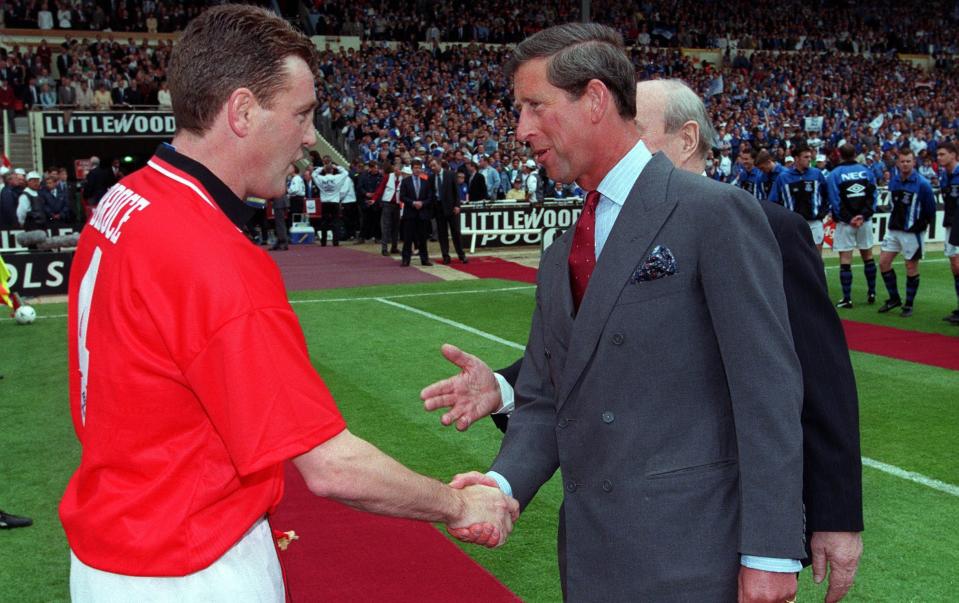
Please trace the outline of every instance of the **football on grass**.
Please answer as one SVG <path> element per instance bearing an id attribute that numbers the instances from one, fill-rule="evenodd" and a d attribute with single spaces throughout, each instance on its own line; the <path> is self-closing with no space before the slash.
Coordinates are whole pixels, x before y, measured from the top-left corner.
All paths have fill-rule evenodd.
<path id="1" fill-rule="evenodd" d="M 31 324 L 35 321 L 37 314 L 33 307 L 28 305 L 21 305 L 15 312 L 14 317 L 17 323 L 23 325 Z"/>

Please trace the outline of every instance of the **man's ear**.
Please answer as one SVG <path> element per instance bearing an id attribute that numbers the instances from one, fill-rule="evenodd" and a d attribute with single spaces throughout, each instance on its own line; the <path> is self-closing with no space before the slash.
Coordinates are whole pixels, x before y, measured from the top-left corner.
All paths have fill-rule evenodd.
<path id="1" fill-rule="evenodd" d="M 597 79 L 592 79 L 587 84 L 584 95 L 588 103 L 587 107 L 589 111 L 591 122 L 597 123 L 602 119 L 611 107 L 611 93 L 604 83 Z"/>
<path id="2" fill-rule="evenodd" d="M 227 119 L 230 128 L 237 137 L 243 138 L 249 135 L 252 129 L 255 117 L 259 110 L 260 106 L 252 92 L 247 88 L 237 88 L 229 97 L 226 103 Z"/>
<path id="3" fill-rule="evenodd" d="M 697 154 L 698 150 L 700 134 L 698 123 L 690 119 L 681 126 L 679 134 L 682 144 L 682 155 L 684 162 Z"/>

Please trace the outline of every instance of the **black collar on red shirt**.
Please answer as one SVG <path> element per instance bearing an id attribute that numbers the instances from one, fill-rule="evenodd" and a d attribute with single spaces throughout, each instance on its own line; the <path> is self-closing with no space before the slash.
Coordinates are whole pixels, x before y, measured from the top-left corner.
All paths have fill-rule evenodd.
<path id="1" fill-rule="evenodd" d="M 175 148 L 167 143 L 163 143 L 157 148 L 155 155 L 176 168 L 188 174 L 200 182 L 223 212 L 238 228 L 242 228 L 254 214 L 255 209 L 245 203 L 225 184 L 207 168 L 199 162 L 177 152 Z"/>

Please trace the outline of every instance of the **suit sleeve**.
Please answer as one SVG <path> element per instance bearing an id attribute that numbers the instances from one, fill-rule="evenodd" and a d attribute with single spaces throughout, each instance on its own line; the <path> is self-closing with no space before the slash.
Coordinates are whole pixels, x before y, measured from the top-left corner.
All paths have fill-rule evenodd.
<path id="1" fill-rule="evenodd" d="M 710 223 L 701 224 L 700 277 L 727 378 L 738 451 L 740 479 L 740 553 L 745 555 L 797 559 L 803 558 L 802 477 L 802 437 L 800 419 L 802 396 L 801 374 L 790 331 L 782 279 L 783 269 L 779 250 L 763 212 L 747 193 L 729 187 L 706 214 Z"/>
<path id="2" fill-rule="evenodd" d="M 784 284 L 796 352 L 802 368 L 804 399 L 802 414 L 803 440 L 803 499 L 805 507 L 807 531 L 861 531 L 863 527 L 861 460 L 857 388 L 842 325 L 829 297 L 821 259 L 805 222 L 790 215 L 781 228 L 779 237 L 784 259 Z"/>
<path id="3" fill-rule="evenodd" d="M 421 191 L 421 197 L 423 197 L 419 200 L 423 202 L 423 207 L 432 207 L 433 203 L 433 197 L 434 197 L 431 183 L 429 179 L 422 179 L 421 185 L 421 189 L 426 189 Z"/>
<path id="4" fill-rule="evenodd" d="M 410 176 L 401 180 L 399 185 L 400 197 L 400 201 L 404 204 L 412 204 L 412 202 L 416 200 L 414 192 L 415 192 L 410 179 L 413 176 Z"/>
<path id="5" fill-rule="evenodd" d="M 545 355 L 545 327 L 541 300 L 537 293 L 537 304 L 534 311 L 530 333 L 516 387 L 517 400 L 523 399 L 511 416 L 508 429 L 491 470 L 503 475 L 511 485 L 513 495 L 524 509 L 538 490 L 555 472 L 559 465 L 558 452 L 555 433 L 556 417 L 555 394 L 549 375 L 549 369 Z M 539 275 L 538 291 L 542 287 L 543 269 Z"/>
<path id="6" fill-rule="evenodd" d="M 514 394 L 523 360 L 522 356 L 510 366 L 494 371 L 501 375 L 514 389 Z M 509 415 L 505 414 L 493 414 L 489 416 L 499 430 L 505 433 L 507 429 L 509 421 Z M 522 402 L 517 398 L 515 401 L 517 405 Z"/>

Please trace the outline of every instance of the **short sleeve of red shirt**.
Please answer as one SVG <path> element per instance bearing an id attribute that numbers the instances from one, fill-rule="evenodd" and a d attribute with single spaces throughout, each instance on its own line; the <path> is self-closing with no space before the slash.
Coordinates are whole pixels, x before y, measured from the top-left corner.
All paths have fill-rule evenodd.
<path id="1" fill-rule="evenodd" d="M 259 308 L 231 319 L 218 330 L 186 370 L 185 374 L 226 447 L 239 473 L 244 476 L 305 452 L 343 430 L 346 426 L 327 389 L 310 363 L 305 341 L 295 315 L 291 310 L 282 308 Z"/>

